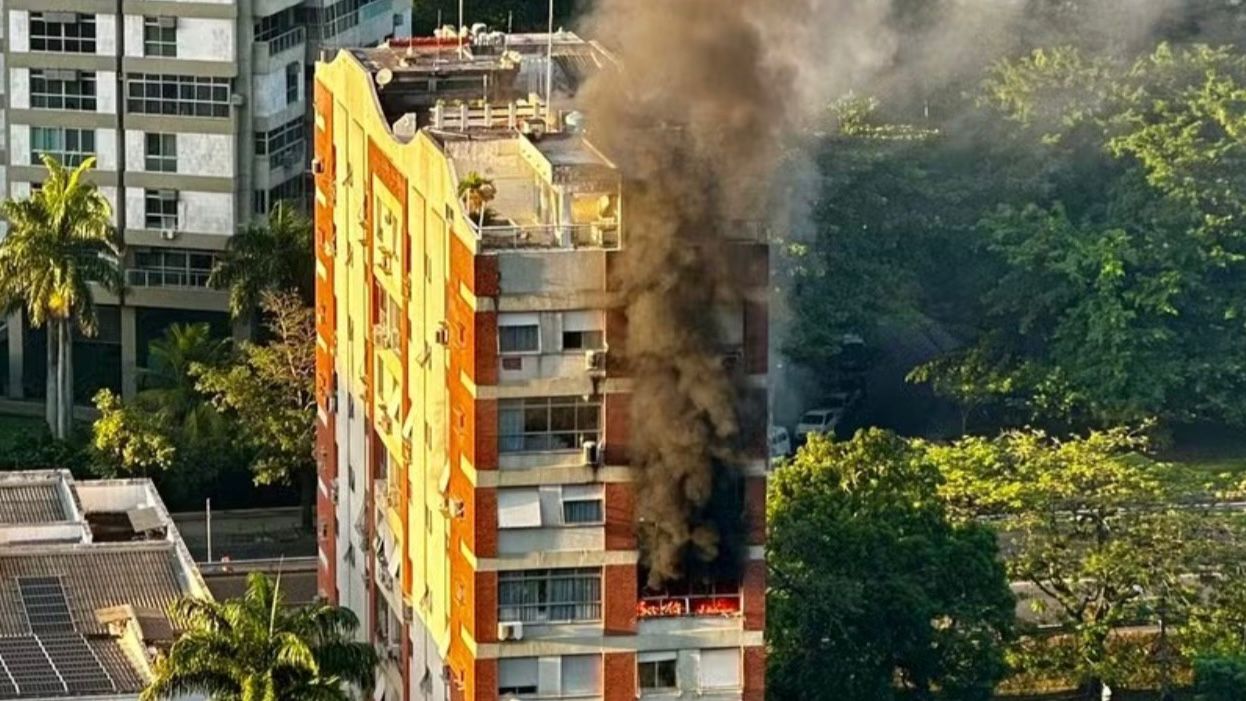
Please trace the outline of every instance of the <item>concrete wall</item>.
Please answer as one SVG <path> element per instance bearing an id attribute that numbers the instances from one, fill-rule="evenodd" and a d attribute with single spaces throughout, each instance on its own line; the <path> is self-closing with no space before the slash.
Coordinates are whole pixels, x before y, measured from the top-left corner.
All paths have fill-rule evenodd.
<path id="1" fill-rule="evenodd" d="M 235 160 L 234 156 L 235 140 L 231 134 L 208 134 L 188 132 L 177 132 L 177 174 L 222 177 L 233 177 L 235 170 Z M 146 132 L 137 130 L 126 130 L 126 157 L 128 171 L 145 171 Z"/>
<path id="2" fill-rule="evenodd" d="M 29 109 L 30 105 L 29 82 L 29 70 L 26 68 L 12 68 L 9 72 L 9 87 L 11 98 L 11 106 L 15 109 Z"/>
<path id="3" fill-rule="evenodd" d="M 252 107 L 257 117 L 268 117 L 282 112 L 287 106 L 285 65 L 274 71 L 254 76 L 254 90 Z M 300 102 L 302 99 L 303 85 L 300 79 Z"/>
<path id="4" fill-rule="evenodd" d="M 234 62 L 236 55 L 235 23 L 231 20 L 182 17 L 178 19 L 177 34 L 177 59 L 185 59 Z"/>
<path id="5" fill-rule="evenodd" d="M 116 14 L 97 14 L 95 19 L 96 25 L 96 55 L 115 56 L 117 52 L 116 39 Z"/>
<path id="6" fill-rule="evenodd" d="M 178 230 L 191 233 L 214 234 L 227 236 L 234 232 L 234 199 L 231 193 L 204 192 L 184 190 L 178 193 L 179 201 Z M 136 187 L 126 187 L 127 228 L 136 229 L 145 229 L 145 189 Z"/>
<path id="7" fill-rule="evenodd" d="M 96 71 L 97 113 L 116 114 L 117 87 L 116 83 L 117 77 L 115 71 Z"/>

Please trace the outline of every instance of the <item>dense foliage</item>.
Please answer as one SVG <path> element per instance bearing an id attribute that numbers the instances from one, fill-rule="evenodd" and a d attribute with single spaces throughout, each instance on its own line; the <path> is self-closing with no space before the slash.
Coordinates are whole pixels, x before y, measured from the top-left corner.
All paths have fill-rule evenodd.
<path id="1" fill-rule="evenodd" d="M 767 616 L 770 651 L 769 693 L 776 699 L 836 698 L 845 701 L 879 701 L 896 698 L 974 700 L 991 698 L 996 683 L 1005 675 L 1004 646 L 1011 638 L 1014 604 L 991 530 L 970 522 L 953 523 L 938 493 L 942 477 L 920 447 L 883 431 L 869 431 L 844 444 L 817 437 L 775 475 L 768 504 L 770 585 Z"/>

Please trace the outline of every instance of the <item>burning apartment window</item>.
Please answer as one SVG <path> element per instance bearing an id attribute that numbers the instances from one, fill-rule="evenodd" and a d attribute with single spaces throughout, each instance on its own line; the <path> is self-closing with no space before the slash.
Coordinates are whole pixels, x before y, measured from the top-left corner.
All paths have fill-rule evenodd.
<path id="1" fill-rule="evenodd" d="M 502 401 L 499 405 L 499 451 L 504 452 L 529 452 L 577 450 L 587 441 L 600 442 L 601 404 L 598 400 L 587 400 L 579 396 L 561 397 L 529 398 Z"/>
<path id="2" fill-rule="evenodd" d="M 503 354 L 532 353 L 540 353 L 540 327 L 538 314 L 501 314 L 499 318 L 499 352 Z"/>
<path id="3" fill-rule="evenodd" d="M 552 623 L 593 622 L 601 619 L 601 570 L 592 568 L 566 568 L 500 572 L 498 586 L 499 622 Z"/>
<path id="4" fill-rule="evenodd" d="M 674 690 L 678 688 L 676 670 L 677 656 L 676 652 L 649 652 L 638 654 L 637 672 L 638 686 L 643 691 Z"/>

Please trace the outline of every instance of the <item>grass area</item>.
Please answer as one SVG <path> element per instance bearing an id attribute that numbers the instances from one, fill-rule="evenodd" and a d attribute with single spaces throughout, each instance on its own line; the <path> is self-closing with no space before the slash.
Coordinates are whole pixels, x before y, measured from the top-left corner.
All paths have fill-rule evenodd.
<path id="1" fill-rule="evenodd" d="M 1173 429 L 1172 446 L 1160 453 L 1161 459 L 1210 474 L 1229 474 L 1246 476 L 1246 434 L 1238 430 L 1220 427 L 1198 426 L 1182 426 Z"/>

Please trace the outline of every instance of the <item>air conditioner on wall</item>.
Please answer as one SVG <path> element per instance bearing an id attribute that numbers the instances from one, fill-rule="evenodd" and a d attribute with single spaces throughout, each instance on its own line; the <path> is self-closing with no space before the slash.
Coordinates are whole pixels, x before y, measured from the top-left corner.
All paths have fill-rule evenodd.
<path id="1" fill-rule="evenodd" d="M 599 466 L 601 458 L 601 451 L 599 445 L 596 441 L 587 441 L 581 446 L 582 452 L 583 463 L 588 466 Z"/>
<path id="2" fill-rule="evenodd" d="M 177 230 L 169 228 L 161 230 L 161 238 L 166 241 L 174 241 L 177 237 Z"/>
<path id="3" fill-rule="evenodd" d="M 606 353 L 600 350 L 590 350 L 585 352 L 585 369 L 589 371 L 601 371 L 605 369 Z"/>
<path id="4" fill-rule="evenodd" d="M 498 639 L 501 641 L 518 641 L 523 639 L 523 622 L 515 621 L 513 622 L 499 622 L 498 627 Z"/>

